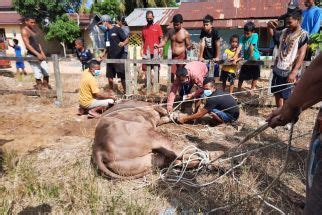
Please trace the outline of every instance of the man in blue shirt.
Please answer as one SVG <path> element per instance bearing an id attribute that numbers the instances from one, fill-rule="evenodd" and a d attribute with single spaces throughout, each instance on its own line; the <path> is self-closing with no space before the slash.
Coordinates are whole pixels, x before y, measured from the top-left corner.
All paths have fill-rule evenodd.
<path id="1" fill-rule="evenodd" d="M 303 11 L 303 15 L 302 28 L 305 30 L 311 35 L 319 32 L 320 28 L 321 18 L 321 13 L 322 13 L 321 9 L 317 6 L 315 6 L 314 0 L 305 0 L 305 2 L 304 3 L 307 8 L 308 9 Z"/>

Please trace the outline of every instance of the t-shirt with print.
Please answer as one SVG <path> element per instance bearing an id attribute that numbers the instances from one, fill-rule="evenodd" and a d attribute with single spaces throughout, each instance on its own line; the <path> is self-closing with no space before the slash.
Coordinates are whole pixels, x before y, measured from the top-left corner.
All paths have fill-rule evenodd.
<path id="1" fill-rule="evenodd" d="M 93 94 L 95 94 L 99 92 L 99 89 L 97 81 L 93 75 L 92 74 L 87 68 L 82 75 L 80 83 L 79 98 L 79 102 L 81 106 L 86 108 L 89 107 L 92 102 L 94 98 Z"/>
<path id="2" fill-rule="evenodd" d="M 250 48 L 251 44 L 254 48 L 253 57 L 254 60 L 259 60 L 260 58 L 260 54 L 258 48 L 258 42 L 259 38 L 257 33 L 251 33 L 253 34 L 249 37 L 248 38 L 243 35 L 241 38 L 240 43 L 242 46 L 243 56 L 245 60 L 251 60 L 250 52 Z"/>
<path id="3" fill-rule="evenodd" d="M 298 41 L 298 50 L 304 45 L 308 43 L 309 39 L 309 35 L 306 31 L 302 30 L 302 33 L 299 40 Z M 273 71 L 274 73 L 280 75 L 278 76 L 287 77 L 291 72 L 291 70 L 286 70 L 280 69 L 275 66 L 274 65 Z M 282 33 L 284 31 L 276 31 L 275 34 L 276 37 L 279 38 L 279 42 L 281 41 Z M 277 54 L 278 53 L 279 53 L 281 48 L 282 48 L 279 43 Z M 295 62 L 289 62 L 290 65 L 294 63 Z"/>
<path id="4" fill-rule="evenodd" d="M 108 31 L 108 37 L 110 44 L 110 46 L 108 50 L 108 57 L 111 59 L 119 59 L 125 52 L 124 47 L 120 47 L 119 44 L 120 42 L 124 42 L 127 38 L 126 34 L 124 32 L 121 27 L 115 26 L 113 28 Z"/>
<path id="5" fill-rule="evenodd" d="M 211 96 L 213 96 L 213 97 L 207 99 L 207 100 L 206 104 L 204 108 L 209 112 L 210 112 L 214 109 L 216 109 L 222 111 L 223 111 L 231 116 L 236 120 L 239 118 L 239 108 L 235 99 L 229 94 L 224 94 L 222 90 L 217 89 Z M 219 97 L 215 97 L 215 96 L 217 96 Z"/>
<path id="6" fill-rule="evenodd" d="M 151 54 L 155 53 L 154 52 L 154 45 L 160 43 L 160 38 L 162 38 L 163 34 L 161 27 L 159 24 L 155 23 L 156 24 L 148 25 L 144 26 L 142 30 L 142 37 L 144 44 L 143 48 L 144 56 L 145 54 L 146 56 L 148 47 L 149 47 L 150 53 Z"/>
<path id="7" fill-rule="evenodd" d="M 236 73 L 237 69 L 237 65 L 224 65 L 222 68 L 223 71 L 231 73 Z M 232 49 L 226 49 L 224 53 L 225 54 L 227 55 L 227 59 L 232 59 L 235 55 L 236 52 L 231 50 Z"/>
<path id="8" fill-rule="evenodd" d="M 210 32 L 207 32 L 201 29 L 200 40 L 205 40 L 205 48 L 203 54 L 203 58 L 207 60 L 214 58 L 217 50 L 216 49 L 216 42 L 220 39 L 218 31 L 213 28 L 212 29 Z"/>
<path id="9" fill-rule="evenodd" d="M 89 64 L 89 62 L 92 58 L 92 54 L 91 53 L 88 49 L 83 49 L 85 50 L 80 51 L 76 49 L 76 53 L 77 57 L 86 68 L 88 68 Z"/>

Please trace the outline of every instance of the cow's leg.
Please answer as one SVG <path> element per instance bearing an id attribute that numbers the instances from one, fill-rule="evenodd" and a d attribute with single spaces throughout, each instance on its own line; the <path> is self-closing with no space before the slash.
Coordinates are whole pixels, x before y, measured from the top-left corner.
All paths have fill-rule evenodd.
<path id="1" fill-rule="evenodd" d="M 164 108 L 160 106 L 154 106 L 154 110 L 158 112 L 162 118 L 162 116 L 167 116 L 168 114 L 167 110 Z"/>

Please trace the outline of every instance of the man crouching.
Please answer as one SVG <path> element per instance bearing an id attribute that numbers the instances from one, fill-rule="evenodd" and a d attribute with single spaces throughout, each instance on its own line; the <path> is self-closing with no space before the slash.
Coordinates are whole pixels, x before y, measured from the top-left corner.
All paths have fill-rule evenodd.
<path id="1" fill-rule="evenodd" d="M 83 72 L 80 83 L 79 100 L 80 107 L 79 112 L 80 115 L 88 111 L 89 117 L 93 117 L 98 118 L 103 111 L 112 104 L 114 104 L 115 97 L 114 93 L 110 92 L 100 92 L 97 81 L 95 77 L 99 76 L 101 73 L 100 62 L 95 60 L 91 60 L 89 64 L 89 69 L 87 69 Z"/>
<path id="2" fill-rule="evenodd" d="M 214 79 L 209 77 L 204 80 L 203 85 L 204 92 L 202 96 L 206 99 L 206 103 L 204 107 L 196 113 L 192 115 L 188 115 L 179 117 L 178 122 L 182 124 L 189 121 L 199 119 L 208 113 L 211 115 L 216 124 L 229 123 L 236 122 L 239 117 L 239 108 L 235 99 L 229 94 L 225 94 L 220 90 L 215 88 Z"/>

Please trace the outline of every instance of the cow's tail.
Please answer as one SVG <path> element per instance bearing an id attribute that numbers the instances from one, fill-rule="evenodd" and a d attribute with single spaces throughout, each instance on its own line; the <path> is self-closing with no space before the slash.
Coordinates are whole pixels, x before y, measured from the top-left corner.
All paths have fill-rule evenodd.
<path id="1" fill-rule="evenodd" d="M 108 169 L 103 162 L 103 153 L 98 151 L 93 153 L 93 163 L 96 164 L 99 170 L 100 171 L 106 176 L 111 179 L 135 179 L 140 178 L 147 174 L 149 172 L 143 172 L 133 176 L 122 176 L 115 173 Z"/>

